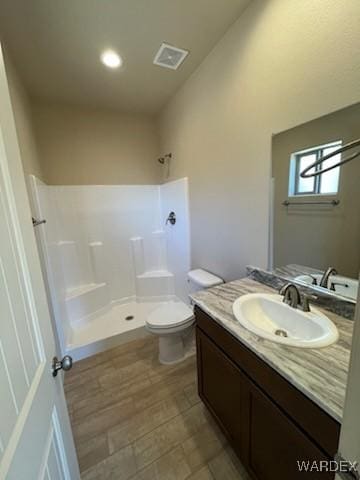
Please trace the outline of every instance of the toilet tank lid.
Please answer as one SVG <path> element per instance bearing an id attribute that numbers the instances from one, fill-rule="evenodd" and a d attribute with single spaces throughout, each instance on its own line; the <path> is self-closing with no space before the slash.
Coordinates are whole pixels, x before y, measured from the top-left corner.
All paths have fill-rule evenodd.
<path id="1" fill-rule="evenodd" d="M 196 270 L 191 270 L 188 274 L 188 278 L 196 284 L 201 287 L 208 288 L 224 283 L 223 279 L 213 274 L 202 269 L 194 269 Z"/>

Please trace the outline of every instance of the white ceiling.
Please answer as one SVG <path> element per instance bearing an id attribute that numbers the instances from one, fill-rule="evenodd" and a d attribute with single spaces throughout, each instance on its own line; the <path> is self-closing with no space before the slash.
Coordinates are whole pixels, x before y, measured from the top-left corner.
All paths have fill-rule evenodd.
<path id="1" fill-rule="evenodd" d="M 1 36 L 30 95 L 54 101 L 150 113 L 157 112 L 197 67 L 229 27 L 240 15 L 251 0 L 0 0 L 0 28 Z M 151 64 L 156 52 L 163 41 L 188 50 L 190 54 L 177 72 Z M 99 61 L 99 55 L 104 48 L 112 48 L 118 51 L 125 60 L 121 70 L 107 70 Z"/>

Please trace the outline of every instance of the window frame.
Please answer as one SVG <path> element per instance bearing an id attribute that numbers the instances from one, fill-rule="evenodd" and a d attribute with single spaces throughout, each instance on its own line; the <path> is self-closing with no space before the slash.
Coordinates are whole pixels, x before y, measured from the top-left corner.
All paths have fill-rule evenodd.
<path id="1" fill-rule="evenodd" d="M 329 196 L 338 194 L 340 182 L 340 175 L 337 187 L 337 191 L 331 192 L 321 193 L 321 188 L 322 176 L 320 175 L 314 177 L 313 189 L 310 191 L 299 191 L 300 173 L 300 167 L 301 159 L 307 156 L 316 154 L 316 161 L 320 160 L 324 156 L 323 151 L 330 147 L 336 147 L 340 148 L 342 145 L 342 140 L 337 140 L 329 143 L 307 149 L 302 151 L 296 152 L 291 155 L 291 162 L 293 162 L 294 168 L 294 175 L 289 174 L 289 192 L 291 196 L 304 196 L 327 195 Z M 315 172 L 321 171 L 322 167 L 322 163 L 315 167 Z"/>

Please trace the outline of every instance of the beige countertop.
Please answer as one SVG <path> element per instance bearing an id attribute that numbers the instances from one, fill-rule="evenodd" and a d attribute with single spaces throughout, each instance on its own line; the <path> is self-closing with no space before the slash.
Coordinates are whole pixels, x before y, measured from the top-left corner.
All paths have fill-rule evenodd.
<path id="1" fill-rule="evenodd" d="M 353 321 L 320 308 L 337 326 L 339 333 L 339 340 L 334 344 L 327 347 L 315 349 L 289 347 L 260 338 L 242 326 L 236 319 L 232 311 L 232 304 L 239 296 L 249 293 L 278 293 L 273 289 L 249 278 L 245 278 L 193 294 L 190 299 L 209 315 L 281 375 L 339 422 L 341 422 L 344 404 L 353 328 Z"/>

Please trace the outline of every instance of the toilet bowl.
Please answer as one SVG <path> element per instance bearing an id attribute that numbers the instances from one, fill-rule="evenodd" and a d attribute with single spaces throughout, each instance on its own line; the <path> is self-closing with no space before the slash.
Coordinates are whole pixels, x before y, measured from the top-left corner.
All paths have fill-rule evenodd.
<path id="1" fill-rule="evenodd" d="M 195 353 L 195 341 L 194 328 L 195 318 L 193 313 L 193 309 L 181 301 L 168 302 L 151 312 L 146 321 L 146 328 L 150 333 L 159 337 L 159 361 L 163 364 L 172 364 L 182 361 L 190 355 Z M 189 272 L 188 277 L 191 288 L 191 291 L 207 288 L 223 283 L 223 280 L 208 272 L 200 269 Z"/>
<path id="2" fill-rule="evenodd" d="M 150 314 L 146 322 L 146 327 L 149 332 L 159 337 L 159 361 L 163 364 L 170 364 L 178 362 L 184 359 L 191 348 L 192 333 L 195 320 L 192 309 L 181 301 L 177 302 L 173 301 L 159 307 Z"/>

